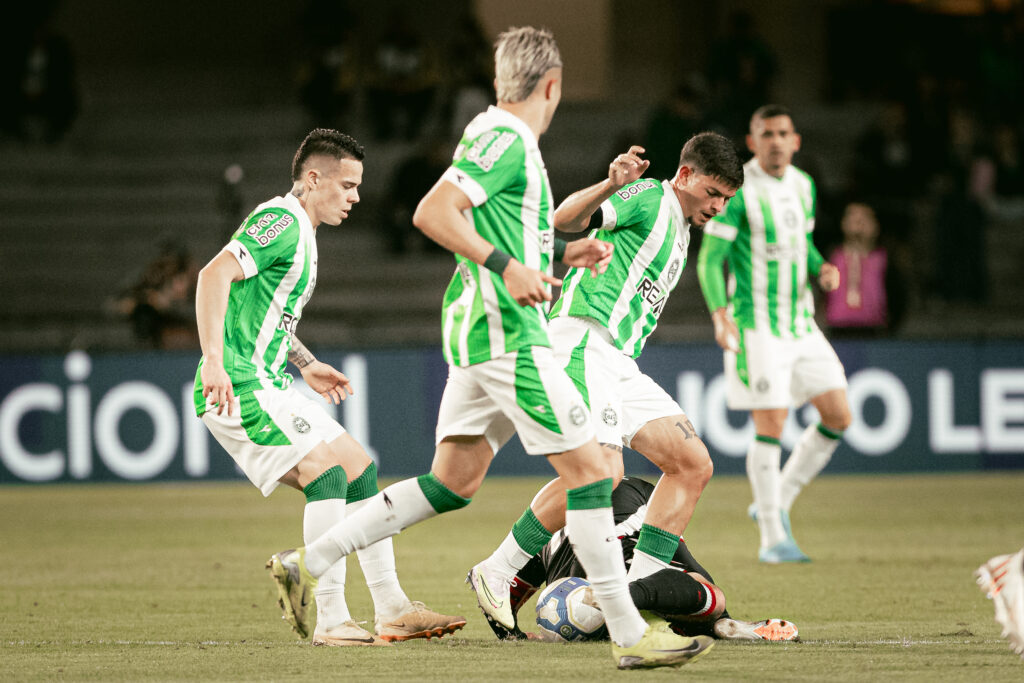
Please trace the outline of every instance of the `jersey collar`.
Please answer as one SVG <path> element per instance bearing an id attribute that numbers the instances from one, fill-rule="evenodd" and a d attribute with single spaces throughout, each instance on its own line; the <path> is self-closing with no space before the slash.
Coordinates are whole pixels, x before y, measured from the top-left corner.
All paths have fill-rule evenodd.
<path id="1" fill-rule="evenodd" d="M 496 124 L 506 126 L 517 132 L 527 145 L 529 147 L 538 148 L 538 141 L 533 131 L 523 120 L 511 113 L 494 105 L 489 105 L 487 111 L 487 116 L 496 120 Z"/>

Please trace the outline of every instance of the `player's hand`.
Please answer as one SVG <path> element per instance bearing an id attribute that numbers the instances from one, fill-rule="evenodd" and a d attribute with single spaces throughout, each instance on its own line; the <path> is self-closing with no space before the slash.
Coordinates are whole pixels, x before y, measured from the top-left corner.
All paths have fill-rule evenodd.
<path id="1" fill-rule="evenodd" d="M 839 287 L 840 281 L 840 271 L 836 266 L 827 262 L 822 265 L 819 275 L 819 283 L 823 291 L 828 292 L 834 291 Z"/>
<path id="2" fill-rule="evenodd" d="M 632 145 L 628 152 L 617 156 L 609 165 L 608 178 L 616 189 L 620 188 L 639 179 L 650 165 L 650 161 L 642 159 L 638 156 L 646 151 L 643 147 Z"/>
<path id="3" fill-rule="evenodd" d="M 309 387 L 326 399 L 327 403 L 338 404 L 354 393 L 349 380 L 345 375 L 328 364 L 315 360 L 300 370 L 303 378 Z"/>
<path id="4" fill-rule="evenodd" d="M 207 400 L 207 405 L 216 404 L 216 414 L 220 416 L 226 408 L 228 417 L 232 414 L 232 405 L 234 398 L 232 383 L 230 378 L 220 362 L 212 362 L 208 361 L 203 363 L 200 373 L 200 378 L 203 388 L 203 395 Z"/>
<path id="5" fill-rule="evenodd" d="M 590 268 L 593 277 L 605 272 L 611 260 L 614 248 L 613 244 L 600 240 L 587 238 L 573 241 L 568 243 L 562 261 L 567 265 L 575 267 L 583 267 Z"/>
<path id="6" fill-rule="evenodd" d="M 729 316 L 726 308 L 719 308 L 712 314 L 712 318 L 714 329 L 715 341 L 724 350 L 731 351 L 735 353 L 739 353 L 739 334 L 738 329 L 734 321 Z"/>
<path id="7" fill-rule="evenodd" d="M 551 295 L 545 283 L 553 285 L 561 285 L 561 280 L 526 266 L 512 258 L 502 274 L 503 279 L 510 295 L 522 306 L 530 306 L 551 300 Z"/>

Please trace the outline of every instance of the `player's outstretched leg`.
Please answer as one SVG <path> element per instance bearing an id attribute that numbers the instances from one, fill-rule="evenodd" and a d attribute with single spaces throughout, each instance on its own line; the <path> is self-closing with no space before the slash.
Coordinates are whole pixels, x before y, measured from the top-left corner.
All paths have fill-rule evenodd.
<path id="1" fill-rule="evenodd" d="M 1024 657 L 1024 548 L 1015 554 L 995 556 L 975 571 L 976 582 L 993 602 L 995 610 L 995 618 L 1002 628 L 1002 636 L 1008 639 L 1012 651 Z"/>
<path id="2" fill-rule="evenodd" d="M 725 618 L 720 618 L 714 624 L 713 629 L 716 636 L 721 639 L 730 640 L 799 641 L 798 627 L 791 622 L 782 619 L 772 618 L 754 622 L 750 622 Z"/>
<path id="3" fill-rule="evenodd" d="M 300 548 L 283 551 L 272 556 L 265 565 L 277 587 L 279 598 L 278 602 L 283 612 L 283 617 L 301 639 L 310 635 L 310 608 L 314 601 L 314 592 L 317 581 L 308 571 L 305 564 L 305 550 Z"/>

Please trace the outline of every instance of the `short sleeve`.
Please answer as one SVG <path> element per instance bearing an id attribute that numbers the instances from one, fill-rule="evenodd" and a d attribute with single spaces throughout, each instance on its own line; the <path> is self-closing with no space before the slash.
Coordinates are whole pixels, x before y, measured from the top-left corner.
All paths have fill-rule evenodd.
<path id="1" fill-rule="evenodd" d="M 301 229 L 298 219 L 290 212 L 279 208 L 271 208 L 251 215 L 224 249 L 234 255 L 242 269 L 246 279 L 254 276 L 259 272 L 279 262 L 293 260 Z"/>
<path id="2" fill-rule="evenodd" d="M 653 195 L 657 195 L 657 201 L 653 202 L 655 212 L 660 207 L 661 195 L 655 191 L 661 187 L 660 183 L 649 179 L 642 179 L 616 190 L 601 206 L 602 210 L 602 229 L 612 229 L 617 226 L 627 226 L 645 222 L 649 209 L 652 204 L 649 200 Z"/>
<path id="3" fill-rule="evenodd" d="M 508 188 L 524 183 L 525 145 L 519 134 L 509 129 L 496 128 L 484 132 L 468 143 L 461 144 L 452 165 L 442 177 L 460 188 L 476 207 L 481 205 L 489 198 Z"/>

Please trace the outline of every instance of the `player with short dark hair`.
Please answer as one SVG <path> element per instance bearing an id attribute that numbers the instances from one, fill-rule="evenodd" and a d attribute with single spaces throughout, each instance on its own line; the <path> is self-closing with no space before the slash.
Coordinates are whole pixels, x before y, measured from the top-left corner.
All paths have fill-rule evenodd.
<path id="1" fill-rule="evenodd" d="M 196 374 L 194 398 L 196 413 L 249 479 L 268 497 L 281 482 L 306 494 L 302 536 L 310 543 L 377 493 L 377 468 L 361 446 L 316 403 L 295 390 L 285 364 L 291 360 L 311 388 L 335 405 L 353 392 L 348 379 L 337 369 L 317 360 L 294 334 L 315 285 L 318 267 L 316 233 L 319 224 L 339 225 L 359 199 L 358 189 L 362 181 L 363 148 L 354 138 L 331 129 L 315 129 L 304 139 L 293 160 L 291 192 L 260 204 L 245 220 L 229 243 L 199 272 L 195 310 L 203 356 Z M 313 645 L 350 646 L 388 645 L 393 641 L 450 633 L 466 624 L 464 618 L 440 615 L 407 598 L 398 581 L 390 538 L 363 550 L 358 556 L 375 606 L 375 634 L 368 633 L 351 618 L 345 599 L 345 563 L 337 565 L 297 594 L 291 591 L 286 569 L 276 555 L 268 565 L 279 590 L 282 610 L 300 637 L 309 636 L 308 608 L 315 595 L 317 619 Z"/>
<path id="2" fill-rule="evenodd" d="M 754 156 L 745 166 L 746 182 L 724 213 L 708 222 L 698 261 L 698 276 L 713 321 L 715 340 L 723 350 L 729 409 L 750 410 L 756 434 L 747 451 L 747 471 L 755 500 L 747 511 L 760 528 L 759 561 L 772 564 L 809 561 L 792 536 L 789 513 L 796 496 L 827 465 L 851 420 L 844 367 L 815 322 L 811 278 L 816 278 L 825 292 L 839 287 L 839 269 L 825 261 L 812 241 L 818 199 L 813 178 L 790 163 L 802 143 L 788 108 L 767 104 L 753 113 L 747 143 Z M 782 431 L 790 408 L 809 402 L 815 406 L 821 421 L 806 427 L 784 467 L 780 468 Z M 728 293 L 722 267 L 727 261 L 730 277 Z"/>

